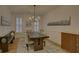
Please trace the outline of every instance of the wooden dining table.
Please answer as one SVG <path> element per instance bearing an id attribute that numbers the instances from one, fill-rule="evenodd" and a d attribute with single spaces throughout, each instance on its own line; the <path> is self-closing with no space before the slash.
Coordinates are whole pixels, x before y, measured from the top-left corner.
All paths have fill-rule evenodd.
<path id="1" fill-rule="evenodd" d="M 29 34 L 29 39 L 30 39 L 34 41 L 34 51 L 42 50 L 43 48 L 43 40 L 50 37 L 46 35 L 38 32 L 32 32 L 30 33 Z"/>

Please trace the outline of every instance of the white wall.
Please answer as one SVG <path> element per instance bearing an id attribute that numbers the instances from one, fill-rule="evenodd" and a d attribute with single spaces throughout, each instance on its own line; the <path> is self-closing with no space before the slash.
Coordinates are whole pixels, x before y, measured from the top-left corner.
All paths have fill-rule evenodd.
<path id="1" fill-rule="evenodd" d="M 6 20 L 9 21 L 9 22 L 11 26 L 11 14 L 8 8 L 9 7 L 4 6 L 0 6 L 0 19 L 2 15 L 2 17 L 6 17 Z M 12 27 L 10 26 L 1 26 L 0 24 L 0 36 L 3 35 L 4 35 L 13 29 L 10 28 Z"/>
<path id="2" fill-rule="evenodd" d="M 61 32 L 71 32 L 75 33 L 78 32 L 79 34 L 79 6 L 59 6 L 59 8 L 54 9 L 56 10 L 52 10 L 52 12 L 51 12 L 46 15 L 45 14 L 43 21 L 44 19 L 43 24 L 43 28 L 45 32 L 46 33 L 50 36 L 50 40 L 51 40 L 61 45 Z M 50 22 L 62 20 L 66 19 L 68 16 L 71 16 L 71 25 L 67 26 L 48 26 L 46 25 Z"/>

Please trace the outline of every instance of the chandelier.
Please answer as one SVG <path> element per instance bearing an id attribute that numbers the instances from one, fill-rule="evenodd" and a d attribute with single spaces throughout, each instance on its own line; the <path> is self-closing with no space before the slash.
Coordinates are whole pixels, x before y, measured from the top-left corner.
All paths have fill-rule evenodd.
<path id="1" fill-rule="evenodd" d="M 36 22 L 37 20 L 35 19 L 40 19 L 40 17 L 36 15 L 36 7 L 38 6 L 34 5 L 33 6 L 33 16 L 30 16 L 29 19 L 31 22 Z"/>
<path id="2" fill-rule="evenodd" d="M 36 16 L 36 5 L 33 5 L 33 16 L 30 16 L 29 19 L 30 20 L 34 22 L 35 22 Z"/>
<path id="3" fill-rule="evenodd" d="M 33 5 L 34 12 L 32 18 L 33 22 L 35 22 L 37 17 L 36 14 L 36 5 Z"/>

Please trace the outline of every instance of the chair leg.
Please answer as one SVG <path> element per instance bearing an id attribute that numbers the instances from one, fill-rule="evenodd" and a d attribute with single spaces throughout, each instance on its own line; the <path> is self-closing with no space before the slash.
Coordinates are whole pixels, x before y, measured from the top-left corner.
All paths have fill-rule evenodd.
<path id="1" fill-rule="evenodd" d="M 29 48 L 28 43 L 27 45 L 26 43 L 27 50 L 28 52 Z"/>
<path id="2" fill-rule="evenodd" d="M 45 41 L 43 41 L 44 43 L 44 47 L 45 45 Z"/>

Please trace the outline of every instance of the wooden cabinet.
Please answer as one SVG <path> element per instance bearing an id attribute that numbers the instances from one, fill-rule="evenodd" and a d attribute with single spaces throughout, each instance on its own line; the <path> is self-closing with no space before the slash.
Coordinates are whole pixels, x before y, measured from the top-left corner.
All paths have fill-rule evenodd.
<path id="1" fill-rule="evenodd" d="M 68 33 L 63 33 L 62 31 L 61 36 L 61 48 L 62 48 L 70 52 L 79 52 L 79 35 Z"/>
<path id="2" fill-rule="evenodd" d="M 76 52 L 79 52 L 79 35 L 76 35 Z"/>

